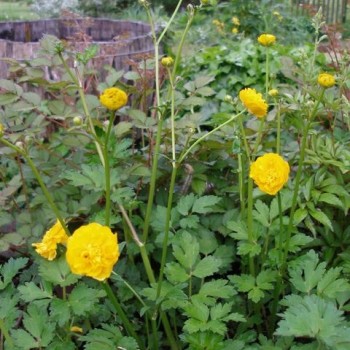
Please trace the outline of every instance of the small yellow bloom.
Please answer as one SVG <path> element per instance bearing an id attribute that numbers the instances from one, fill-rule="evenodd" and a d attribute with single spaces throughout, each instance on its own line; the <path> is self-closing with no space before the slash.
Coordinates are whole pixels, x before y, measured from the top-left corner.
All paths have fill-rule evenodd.
<path id="1" fill-rule="evenodd" d="M 88 276 L 100 281 L 107 279 L 111 275 L 113 267 L 119 258 L 119 250 L 117 238 L 117 235 L 113 234 L 109 227 L 101 225 L 97 223 L 90 223 L 90 224 L 79 227 L 68 239 L 67 244 L 66 259 L 71 271 L 75 274 Z"/>
<path id="2" fill-rule="evenodd" d="M 102 105 L 108 109 L 111 110 L 117 110 L 126 105 L 128 99 L 127 95 L 124 91 L 120 89 L 115 87 L 111 87 L 104 90 L 102 94 L 100 95 L 99 99 Z"/>
<path id="3" fill-rule="evenodd" d="M 273 45 L 276 41 L 276 37 L 274 35 L 270 34 L 261 34 L 258 38 L 258 42 L 263 46 L 268 46 L 266 47 Z"/>
<path id="4" fill-rule="evenodd" d="M 255 89 L 250 88 L 246 88 L 242 90 L 241 90 L 239 94 L 239 97 L 244 106 L 246 107 L 249 112 L 259 118 L 260 118 L 264 117 L 267 113 L 268 106 L 266 102 L 262 97 L 262 93 L 257 93 Z"/>
<path id="5" fill-rule="evenodd" d="M 5 129 L 3 125 L 3 124 L 0 123 L 0 137 L 2 137 L 4 133 L 4 129 Z"/>
<path id="6" fill-rule="evenodd" d="M 272 89 L 268 91 L 268 93 L 271 97 L 275 97 L 278 96 L 279 92 L 277 89 Z"/>
<path id="7" fill-rule="evenodd" d="M 238 18 L 239 17 L 233 16 L 231 20 L 234 25 L 236 26 L 240 26 L 240 22 Z"/>
<path id="8" fill-rule="evenodd" d="M 277 17 L 278 20 L 281 21 L 283 20 L 283 16 L 277 11 L 274 11 L 273 14 L 276 18 Z"/>
<path id="9" fill-rule="evenodd" d="M 318 77 L 318 84 L 323 87 L 325 88 L 329 88 L 335 85 L 335 77 L 332 75 L 328 73 L 320 73 Z"/>
<path id="10" fill-rule="evenodd" d="M 59 220 L 57 220 L 55 224 L 46 232 L 41 242 L 37 243 L 33 243 L 32 246 L 35 247 L 36 252 L 43 257 L 51 261 L 56 257 L 57 253 L 57 244 L 66 244 L 68 237 Z"/>
<path id="11" fill-rule="evenodd" d="M 161 59 L 161 64 L 165 67 L 172 67 L 174 63 L 174 61 L 172 57 L 171 57 L 166 56 Z"/>
<path id="12" fill-rule="evenodd" d="M 275 195 L 287 182 L 289 177 L 290 169 L 289 165 L 280 155 L 273 153 L 268 153 L 256 159 L 256 161 L 251 164 L 250 169 L 250 173 L 249 175 L 254 181 L 261 191 L 271 195 Z"/>
<path id="13" fill-rule="evenodd" d="M 222 33 L 224 32 L 224 25 L 225 27 L 224 23 L 218 20 L 214 19 L 212 22 L 216 27 L 219 32 Z"/>
<path id="14" fill-rule="evenodd" d="M 233 27 L 232 29 L 232 33 L 234 34 L 238 34 L 238 28 L 237 27 Z"/>
<path id="15" fill-rule="evenodd" d="M 80 327 L 76 326 L 72 326 L 70 329 L 71 332 L 79 333 L 83 333 L 83 329 Z"/>

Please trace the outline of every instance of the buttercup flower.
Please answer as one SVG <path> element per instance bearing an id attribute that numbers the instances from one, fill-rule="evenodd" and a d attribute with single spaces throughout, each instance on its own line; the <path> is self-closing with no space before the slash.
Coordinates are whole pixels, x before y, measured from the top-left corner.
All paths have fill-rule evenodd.
<path id="1" fill-rule="evenodd" d="M 238 28 L 237 27 L 233 27 L 232 29 L 232 33 L 235 34 L 239 33 L 238 32 Z"/>
<path id="2" fill-rule="evenodd" d="M 325 88 L 329 88 L 335 85 L 335 77 L 332 75 L 328 73 L 322 73 L 318 75 L 318 84 L 323 87 Z"/>
<path id="3" fill-rule="evenodd" d="M 68 239 L 67 244 L 66 259 L 71 271 L 75 274 L 88 276 L 100 281 L 107 279 L 111 275 L 114 264 L 116 263 L 119 257 L 119 250 L 117 236 L 113 234 L 109 227 L 101 225 L 97 223 L 92 223 L 79 227 Z"/>
<path id="4" fill-rule="evenodd" d="M 248 111 L 257 117 L 260 118 L 264 117 L 267 113 L 268 106 L 266 102 L 262 97 L 262 93 L 257 93 L 255 89 L 250 88 L 246 88 L 242 90 L 241 90 L 239 94 L 239 97 L 244 106 L 246 107 Z"/>
<path id="5" fill-rule="evenodd" d="M 102 94 L 100 95 L 99 99 L 101 104 L 105 107 L 110 110 L 117 110 L 126 105 L 128 99 L 127 95 L 124 91 L 120 89 L 115 87 L 111 87 L 104 90 Z"/>
<path id="6" fill-rule="evenodd" d="M 254 181 L 261 191 L 271 195 L 275 195 L 287 183 L 290 171 L 290 167 L 288 163 L 279 155 L 274 153 L 268 153 L 256 159 L 256 161 L 251 164 L 250 169 L 250 173 L 249 175 Z"/>
<path id="7" fill-rule="evenodd" d="M 234 25 L 236 26 L 240 26 L 240 22 L 238 18 L 239 17 L 233 16 L 231 20 Z"/>
<path id="8" fill-rule="evenodd" d="M 66 233 L 58 219 L 55 224 L 46 232 L 41 242 L 37 243 L 33 243 L 32 246 L 35 247 L 36 252 L 43 257 L 51 261 L 56 257 L 57 253 L 57 244 L 66 244 L 68 237 Z"/>
<path id="9" fill-rule="evenodd" d="M 270 46 L 274 44 L 276 40 L 276 37 L 274 35 L 270 34 L 263 34 L 258 37 L 258 42 L 263 46 Z"/>
<path id="10" fill-rule="evenodd" d="M 277 11 L 275 11 L 274 10 L 273 15 L 278 18 L 279 21 L 282 21 L 283 20 L 283 16 Z"/>
<path id="11" fill-rule="evenodd" d="M 172 67 L 174 63 L 174 61 L 172 57 L 171 57 L 165 56 L 167 57 L 163 57 L 161 60 L 161 64 L 165 67 Z"/>

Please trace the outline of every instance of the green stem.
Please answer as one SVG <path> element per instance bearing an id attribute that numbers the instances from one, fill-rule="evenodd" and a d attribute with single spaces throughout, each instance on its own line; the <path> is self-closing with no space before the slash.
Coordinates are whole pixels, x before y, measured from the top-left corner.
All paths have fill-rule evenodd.
<path id="1" fill-rule="evenodd" d="M 247 159 L 250 163 L 251 154 L 246 135 L 244 127 L 242 118 L 240 118 L 238 119 L 241 135 L 241 139 L 243 142 L 244 147 Z"/>
<path id="2" fill-rule="evenodd" d="M 4 144 L 18 153 L 24 157 L 31 169 L 41 188 L 50 206 L 61 225 L 65 231 L 67 235 L 71 235 L 64 220 L 60 213 L 60 212 L 55 203 L 40 174 L 34 163 L 28 154 L 22 149 L 14 145 L 3 138 L 0 138 L 0 141 Z"/>
<path id="3" fill-rule="evenodd" d="M 110 226 L 111 207 L 111 182 L 110 171 L 111 173 L 108 151 L 108 146 L 111 130 L 114 122 L 115 112 L 116 111 L 111 111 L 111 113 L 107 130 L 105 137 L 105 144 L 103 148 L 103 152 L 105 180 L 105 224 L 106 226 Z"/>
<path id="4" fill-rule="evenodd" d="M 278 102 L 277 109 L 277 129 L 276 146 L 276 153 L 279 154 L 280 154 L 281 144 L 281 116 L 280 105 Z"/>
<path id="5" fill-rule="evenodd" d="M 176 168 L 176 150 L 175 141 L 176 143 L 175 134 L 175 88 L 173 79 L 169 68 L 167 68 L 168 73 L 170 82 L 171 92 L 171 117 L 170 115 L 171 123 L 171 133 L 172 153 L 172 166 Z"/>
<path id="6" fill-rule="evenodd" d="M 268 100 L 269 82 L 269 49 L 267 46 L 266 50 L 266 54 L 265 71 L 265 99 Z"/>
<path id="7" fill-rule="evenodd" d="M 63 65 L 66 71 L 71 78 L 75 84 L 78 90 L 79 95 L 81 100 L 84 112 L 84 113 L 87 118 L 90 130 L 94 138 L 95 145 L 101 161 L 103 166 L 105 165 L 104 163 L 104 159 L 103 152 L 101 146 L 98 141 L 91 115 L 90 114 L 89 109 L 87 105 L 83 88 L 83 84 L 73 73 L 71 69 L 68 65 L 61 52 L 58 54 Z"/>
<path id="8" fill-rule="evenodd" d="M 178 161 L 178 164 L 181 164 L 182 162 L 196 145 L 197 145 L 206 138 L 210 135 L 214 133 L 221 128 L 226 125 L 230 123 L 241 116 L 245 110 L 242 111 L 236 115 L 233 116 L 225 122 L 221 124 L 207 133 L 203 135 L 192 144 L 180 157 Z"/>
<path id="9" fill-rule="evenodd" d="M 248 239 L 249 243 L 253 245 L 255 242 L 254 234 L 253 229 L 253 181 L 250 177 L 248 180 L 248 194 L 247 215 L 247 229 Z M 249 267 L 250 273 L 253 277 L 256 274 L 255 269 L 254 257 L 249 256 Z"/>
<path id="10" fill-rule="evenodd" d="M 168 199 L 165 223 L 163 243 L 162 248 L 162 252 L 160 270 L 158 281 L 157 292 L 157 298 L 160 296 L 162 283 L 163 279 L 164 271 L 166 260 L 168 248 L 168 242 L 169 234 L 171 219 L 171 213 L 173 197 L 177 172 L 177 166 L 176 166 L 172 168 L 172 171 L 171 177 L 168 194 Z"/>
<path id="11" fill-rule="evenodd" d="M 119 208 L 121 211 L 124 218 L 130 229 L 131 234 L 135 242 L 139 248 L 145 270 L 150 284 L 157 283 L 153 272 L 145 245 L 141 241 L 138 236 L 136 231 L 129 218 L 127 213 L 122 205 L 119 204 Z M 178 348 L 177 344 L 175 339 L 171 328 L 166 314 L 162 311 L 160 311 L 160 315 L 164 328 L 166 334 L 170 344 L 171 350 L 177 350 Z"/>
<path id="12" fill-rule="evenodd" d="M 297 172 L 295 178 L 294 193 L 293 191 L 292 203 L 290 212 L 289 221 L 286 233 L 286 237 L 285 246 L 282 264 L 281 269 L 281 275 L 283 279 L 286 268 L 287 261 L 290 243 L 292 229 L 293 227 L 294 216 L 297 204 L 297 200 L 299 192 L 300 180 L 301 178 L 306 150 L 307 138 L 310 127 L 313 120 L 317 112 L 318 107 L 323 97 L 325 89 L 322 89 L 321 94 L 310 115 L 305 127 L 303 128 L 303 132 L 301 144 L 300 153 Z"/>
<path id="13" fill-rule="evenodd" d="M 240 203 L 241 213 L 241 217 L 245 217 L 245 188 L 244 184 L 245 170 L 243 167 L 242 156 L 243 156 L 240 152 L 238 155 L 238 173 L 239 187 Z"/>
<path id="14" fill-rule="evenodd" d="M 258 148 L 261 142 L 262 137 L 265 123 L 266 119 L 266 117 L 262 117 L 264 118 L 260 118 L 259 130 L 258 131 L 257 137 L 255 143 L 255 145 L 253 149 L 252 156 L 252 161 L 254 161 Z"/>
<path id="15" fill-rule="evenodd" d="M 124 312 L 116 297 L 107 281 L 101 283 L 109 299 L 114 307 L 124 326 L 128 334 L 135 339 L 141 349 L 146 349 L 146 348 L 143 343 L 142 343 L 135 330 L 131 323 L 130 323 L 128 318 Z"/>
<path id="16" fill-rule="evenodd" d="M 283 231 L 284 233 L 283 226 L 282 205 L 280 192 L 278 192 L 277 197 L 279 213 L 279 241 L 277 249 L 278 249 L 279 258 L 279 262 L 280 264 L 282 263 L 283 241 L 283 233 L 282 235 Z"/>
<path id="17" fill-rule="evenodd" d="M 0 330 L 1 332 L 4 336 L 7 342 L 9 347 L 12 349 L 14 349 L 14 343 L 5 325 L 5 324 L 4 320 L 0 318 Z"/>

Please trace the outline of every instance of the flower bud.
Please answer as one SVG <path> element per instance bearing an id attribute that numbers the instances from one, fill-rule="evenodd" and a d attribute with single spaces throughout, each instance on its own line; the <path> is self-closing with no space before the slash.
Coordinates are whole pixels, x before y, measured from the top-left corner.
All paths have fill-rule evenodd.
<path id="1" fill-rule="evenodd" d="M 24 143 L 21 141 L 17 141 L 15 144 L 15 146 L 23 150 L 24 148 Z"/>
<path id="2" fill-rule="evenodd" d="M 3 125 L 3 124 L 0 123 L 0 136 L 1 138 L 4 134 L 4 129 L 5 129 Z"/>
<path id="3" fill-rule="evenodd" d="M 79 126 L 82 125 L 83 121 L 82 117 L 80 116 L 75 116 L 73 119 L 73 123 L 75 126 Z"/>
<path id="4" fill-rule="evenodd" d="M 228 95 L 225 95 L 224 100 L 224 102 L 231 103 L 233 102 L 233 100 L 232 96 Z"/>
<path id="5" fill-rule="evenodd" d="M 161 64 L 165 67 L 169 68 L 173 66 L 174 62 L 173 58 L 168 56 L 166 56 L 161 59 Z"/>
<path id="6" fill-rule="evenodd" d="M 276 89 L 272 89 L 268 91 L 269 96 L 273 97 L 277 97 L 279 93 L 280 92 Z"/>

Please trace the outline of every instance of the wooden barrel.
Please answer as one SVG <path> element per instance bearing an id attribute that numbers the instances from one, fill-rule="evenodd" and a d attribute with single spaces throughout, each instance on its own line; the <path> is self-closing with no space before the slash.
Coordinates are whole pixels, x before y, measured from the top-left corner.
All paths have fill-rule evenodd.
<path id="1" fill-rule="evenodd" d="M 149 25 L 141 22 L 120 20 L 104 19 L 78 18 L 70 19 L 53 19 L 30 21 L 22 21 L 0 22 L 0 79 L 8 77 L 7 70 L 7 64 L 1 61 L 1 58 L 10 58 L 22 61 L 38 57 L 39 47 L 39 40 L 46 34 L 53 35 L 61 39 L 66 41 L 76 49 L 80 51 L 92 43 L 98 44 L 99 48 L 99 52 L 92 62 L 93 66 L 103 75 L 103 66 L 107 64 L 112 66 L 118 70 L 122 69 L 129 70 L 130 66 L 130 60 L 139 61 L 148 55 L 152 55 L 154 48 Z"/>

